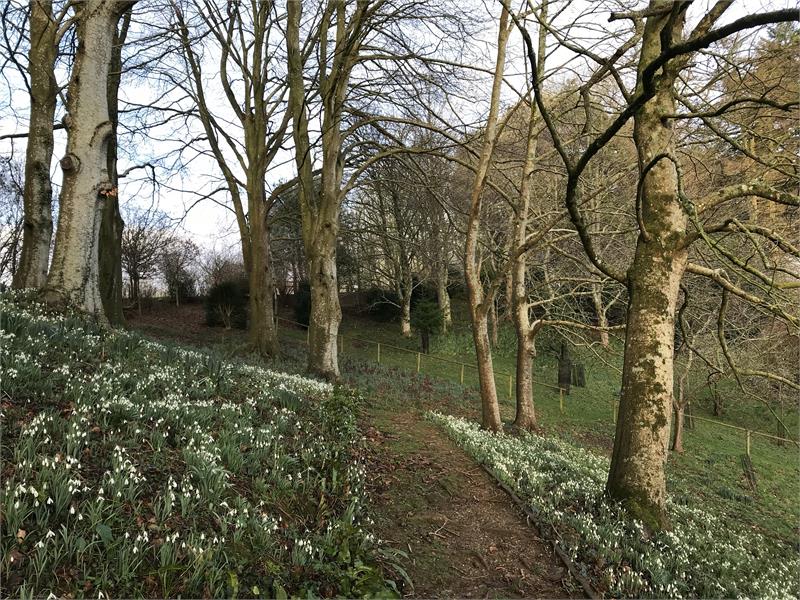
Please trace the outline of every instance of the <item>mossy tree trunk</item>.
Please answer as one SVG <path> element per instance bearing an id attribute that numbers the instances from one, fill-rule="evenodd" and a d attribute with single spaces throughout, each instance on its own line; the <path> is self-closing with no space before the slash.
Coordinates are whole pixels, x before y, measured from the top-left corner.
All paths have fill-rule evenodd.
<path id="1" fill-rule="evenodd" d="M 688 218 L 678 194 L 678 174 L 673 160 L 675 147 L 673 126 L 665 116 L 676 112 L 673 87 L 677 73 L 667 66 L 657 84 L 656 94 L 634 115 L 634 139 L 639 157 L 641 184 L 639 215 L 639 235 L 633 262 L 627 273 L 629 295 L 621 397 L 607 490 L 612 497 L 622 501 L 632 516 L 639 519 L 650 529 L 660 529 L 667 526 L 665 469 L 673 395 L 675 323 L 680 283 L 687 264 L 688 252 L 685 246 Z M 647 18 L 639 66 L 640 72 L 661 52 L 661 33 L 668 16 Z M 670 35 L 679 35 L 684 17 L 679 17 Z"/>
<path id="2" fill-rule="evenodd" d="M 19 265 L 13 279 L 13 288 L 40 288 L 44 286 L 47 278 L 49 255 L 53 229 L 52 208 L 52 191 L 50 172 L 54 146 L 53 125 L 57 100 L 57 86 L 54 69 L 57 52 L 57 24 L 54 19 L 52 0 L 30 1 L 29 25 L 30 31 L 30 46 L 28 58 L 28 70 L 30 85 L 30 119 L 27 143 L 23 194 L 24 214 L 22 251 Z"/>

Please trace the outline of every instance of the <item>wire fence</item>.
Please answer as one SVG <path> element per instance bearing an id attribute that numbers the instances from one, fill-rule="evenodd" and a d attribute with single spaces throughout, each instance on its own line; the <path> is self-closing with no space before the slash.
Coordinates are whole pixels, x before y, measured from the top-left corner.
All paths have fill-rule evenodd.
<path id="1" fill-rule="evenodd" d="M 373 347 L 377 363 L 401 368 L 431 375 L 439 374 L 429 367 L 436 363 L 458 368 L 460 385 L 467 386 L 473 374 L 477 384 L 478 365 L 432 355 L 390 344 L 348 335 L 340 334 L 338 340 L 340 355 L 345 355 L 349 346 L 360 349 Z M 704 417 L 697 416 L 687 412 L 684 417 L 689 429 L 693 429 L 694 421 L 698 421 L 740 432 L 742 436 L 742 448 L 747 456 L 751 456 L 754 437 L 761 437 L 782 445 L 791 444 L 800 447 L 800 441 L 782 437 Z M 504 390 L 509 401 L 515 398 L 515 374 L 495 369 L 494 374 L 499 397 Z M 564 388 L 537 380 L 534 385 L 557 391 L 559 395 L 559 411 L 562 415 L 566 413 L 565 390 Z M 278 321 L 291 325 L 306 332 L 306 341 L 308 341 L 308 325 L 278 316 Z M 610 411 L 613 423 L 616 423 L 620 403 L 616 398 L 611 401 Z M 392 353 L 409 357 L 409 361 L 398 360 Z"/>

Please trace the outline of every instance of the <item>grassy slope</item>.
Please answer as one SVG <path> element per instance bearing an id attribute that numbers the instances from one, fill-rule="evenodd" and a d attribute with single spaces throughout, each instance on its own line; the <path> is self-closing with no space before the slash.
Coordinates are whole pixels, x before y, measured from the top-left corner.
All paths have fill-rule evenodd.
<path id="1" fill-rule="evenodd" d="M 78 318 L 50 315 L 35 305 L 15 302 L 0 296 L 0 379 L 2 383 L 0 523 L 0 592 L 3 596 L 48 596 L 173 597 L 323 595 L 355 596 L 386 589 L 364 507 L 364 475 L 354 397 L 327 385 L 148 341 L 130 333 L 105 331 Z"/>
<path id="2" fill-rule="evenodd" d="M 778 445 L 762 437 L 752 437 L 752 460 L 758 483 L 758 494 L 753 494 L 746 482 L 740 459 L 745 452 L 745 438 L 743 432 L 695 420 L 695 427 L 686 431 L 684 455 L 671 454 L 668 465 L 668 485 L 673 494 L 689 499 L 699 498 L 707 509 L 759 530 L 783 544 L 798 545 L 798 524 L 800 520 L 800 458 L 796 447 Z M 605 454 L 610 454 L 614 428 L 612 421 L 613 403 L 620 386 L 621 357 L 617 354 L 603 354 L 602 361 L 590 352 L 576 350 L 577 358 L 586 364 L 587 388 L 575 388 L 565 399 L 565 411 L 561 414 L 558 391 L 537 384 L 534 391 L 537 413 L 543 428 L 557 432 L 564 438 Z M 382 342 L 381 363 L 384 368 L 397 368 L 405 374 L 416 371 L 417 355 L 391 350 L 386 344 L 417 350 L 419 340 L 402 338 L 398 325 L 345 315 L 341 330 L 345 337 L 343 359 L 352 361 L 353 369 L 360 370 L 359 363 L 374 364 L 377 356 L 374 342 Z M 775 434 L 775 421 L 762 405 L 737 398 L 734 390 L 728 390 L 726 422 Z M 462 318 L 452 333 L 434 340 L 432 356 L 474 364 L 468 327 Z M 474 370 L 465 369 L 465 383 L 469 391 L 462 394 L 460 386 L 442 386 L 440 393 L 457 399 L 450 411 L 475 416 L 477 379 Z M 461 366 L 429 359 L 423 355 L 421 365 L 423 377 L 459 384 Z M 513 373 L 513 333 L 504 328 L 501 332 L 501 348 L 495 354 L 495 372 Z M 535 362 L 535 381 L 556 383 L 556 365 L 554 357 L 543 353 Z M 513 418 L 513 401 L 509 397 L 507 376 L 498 376 L 497 383 L 504 420 Z M 712 418 L 710 402 L 699 387 L 694 402 L 695 415 Z M 282 339 L 304 342 L 305 333 L 285 326 L 281 331 Z M 786 411 L 786 422 L 796 430 L 798 421 L 797 408 Z M 373 386 L 373 392 L 394 395 L 393 401 L 405 403 L 414 400 Z M 361 386 L 365 386 L 375 376 L 362 376 Z M 350 338 L 358 338 L 372 342 L 355 342 Z M 436 409 L 436 402 L 424 407 Z"/>

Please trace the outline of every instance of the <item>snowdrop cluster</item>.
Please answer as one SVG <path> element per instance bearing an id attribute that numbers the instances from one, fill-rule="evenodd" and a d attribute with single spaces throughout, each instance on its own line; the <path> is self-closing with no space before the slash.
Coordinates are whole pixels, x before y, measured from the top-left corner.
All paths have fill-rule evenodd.
<path id="1" fill-rule="evenodd" d="M 668 501 L 672 524 L 671 530 L 649 536 L 640 522 L 627 518 L 622 508 L 603 494 L 609 464 L 607 459 L 558 439 L 529 434 L 518 437 L 486 432 L 472 421 L 430 412 L 428 418 L 443 428 L 449 436 L 517 493 L 575 561 L 593 578 L 598 588 L 611 597 L 700 598 L 725 597 L 793 598 L 799 595 L 798 579 L 800 560 L 796 554 L 778 547 L 759 534 L 719 520 L 717 516 L 698 507 L 687 507 Z"/>
<path id="2" fill-rule="evenodd" d="M 300 595 L 317 594 L 319 589 L 336 589 L 364 570 L 376 547 L 366 526 L 364 481 L 352 396 L 325 383 L 219 359 L 210 355 L 145 340 L 130 333 L 99 328 L 78 315 L 52 313 L 25 293 L 0 294 L 0 377 L 11 404 L 2 412 L 4 441 L 12 451 L 2 455 L 0 580 L 14 582 L 3 593 L 17 596 L 85 596 L 84 582 L 91 581 L 93 588 L 114 597 L 235 596 L 239 585 L 265 590 L 294 590 Z"/>

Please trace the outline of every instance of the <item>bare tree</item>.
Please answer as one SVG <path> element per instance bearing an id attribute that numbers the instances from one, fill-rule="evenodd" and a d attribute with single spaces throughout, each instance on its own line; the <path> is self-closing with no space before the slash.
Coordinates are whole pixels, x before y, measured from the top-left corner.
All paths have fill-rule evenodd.
<path id="1" fill-rule="evenodd" d="M 174 238 L 172 226 L 166 214 L 155 209 L 139 210 L 128 211 L 128 220 L 127 225 L 123 232 L 121 245 L 122 267 L 128 279 L 128 299 L 141 311 L 141 285 L 142 281 L 153 277 L 158 273 L 160 260 L 173 243 Z"/>
<path id="2" fill-rule="evenodd" d="M 267 192 L 266 175 L 283 143 L 290 115 L 283 110 L 286 86 L 285 78 L 280 75 L 277 54 L 282 38 L 278 6 L 272 2 L 245 3 L 241 2 L 223 3 L 198 0 L 173 5 L 186 68 L 190 75 L 189 84 L 182 84 L 197 106 L 197 116 L 202 124 L 211 153 L 222 173 L 239 229 L 243 258 L 249 281 L 249 331 L 251 345 L 264 356 L 275 356 L 278 350 L 273 310 L 274 280 L 270 244 L 269 213 L 280 191 Z M 202 48 L 219 55 L 219 74 L 212 82 L 225 94 L 228 114 L 215 108 L 207 98 L 211 90 L 200 52 Z"/>
<path id="3" fill-rule="evenodd" d="M 53 129 L 59 89 L 56 79 L 55 68 L 61 40 L 72 24 L 73 18 L 68 15 L 71 2 L 55 3 L 51 0 L 30 1 L 28 19 L 30 35 L 27 61 L 28 89 L 30 100 L 29 125 L 26 149 L 24 196 L 25 215 L 22 252 L 19 268 L 15 274 L 14 288 L 42 288 L 46 282 L 53 229 L 52 208 L 53 193 L 50 176 L 54 145 Z"/>
<path id="4" fill-rule="evenodd" d="M 493 431 L 500 431 L 502 427 L 494 373 L 488 326 L 489 309 L 494 305 L 494 289 L 485 292 L 481 278 L 481 261 L 479 239 L 484 192 L 491 162 L 498 136 L 497 128 L 500 110 L 500 96 L 504 73 L 507 42 L 512 28 L 507 9 L 503 7 L 499 23 L 496 64 L 492 87 L 489 113 L 482 138 L 483 143 L 475 172 L 471 193 L 465 243 L 465 277 L 468 294 L 469 308 L 476 354 L 482 406 L 482 424 L 484 428 Z"/>
<path id="5" fill-rule="evenodd" d="M 195 295 L 195 276 L 192 271 L 197 262 L 200 251 L 196 244 L 189 239 L 173 237 L 167 247 L 163 250 L 159 259 L 161 273 L 167 286 L 169 296 L 175 300 L 175 304 L 179 308 L 182 298 L 184 302 Z"/>
<path id="6" fill-rule="evenodd" d="M 628 19 L 634 24 L 629 39 L 619 44 L 609 59 L 600 59 L 593 52 L 581 48 L 561 32 L 558 43 L 600 64 L 585 83 L 585 90 L 606 77 L 613 77 L 624 100 L 619 112 L 599 134 L 588 136 L 579 155 L 573 157 L 559 136 L 537 78 L 537 54 L 530 37 L 519 22 L 525 41 L 536 102 L 567 171 L 565 203 L 588 257 L 599 271 L 628 286 L 629 299 L 622 395 L 607 489 L 610 495 L 624 502 L 632 515 L 642 520 L 650 528 L 657 529 L 667 525 L 665 476 L 664 472 L 673 390 L 673 346 L 677 302 L 682 277 L 686 271 L 709 277 L 723 288 L 723 295 L 732 294 L 745 298 L 759 306 L 774 306 L 773 302 L 732 283 L 723 271 L 688 262 L 691 243 L 706 238 L 718 225 L 702 223 L 701 216 L 709 216 L 716 207 L 741 197 L 758 196 L 773 202 L 797 205 L 797 197 L 765 184 L 752 182 L 723 187 L 702 198 L 690 200 L 684 191 L 673 123 L 677 115 L 678 83 L 687 73 L 689 61 L 697 52 L 738 32 L 771 23 L 797 19 L 797 11 L 785 10 L 751 15 L 714 28 L 731 2 L 718 2 L 702 15 L 693 30 L 684 36 L 688 3 L 652 0 L 646 10 L 612 15 L 612 19 Z M 625 273 L 613 268 L 598 252 L 576 194 L 580 178 L 590 160 L 632 119 L 634 123 L 633 135 L 639 158 L 639 179 L 635 206 L 639 235 L 633 260 Z M 636 88 L 629 91 L 616 63 L 636 47 Z M 796 320 L 778 306 L 776 311 L 791 322 Z"/>

